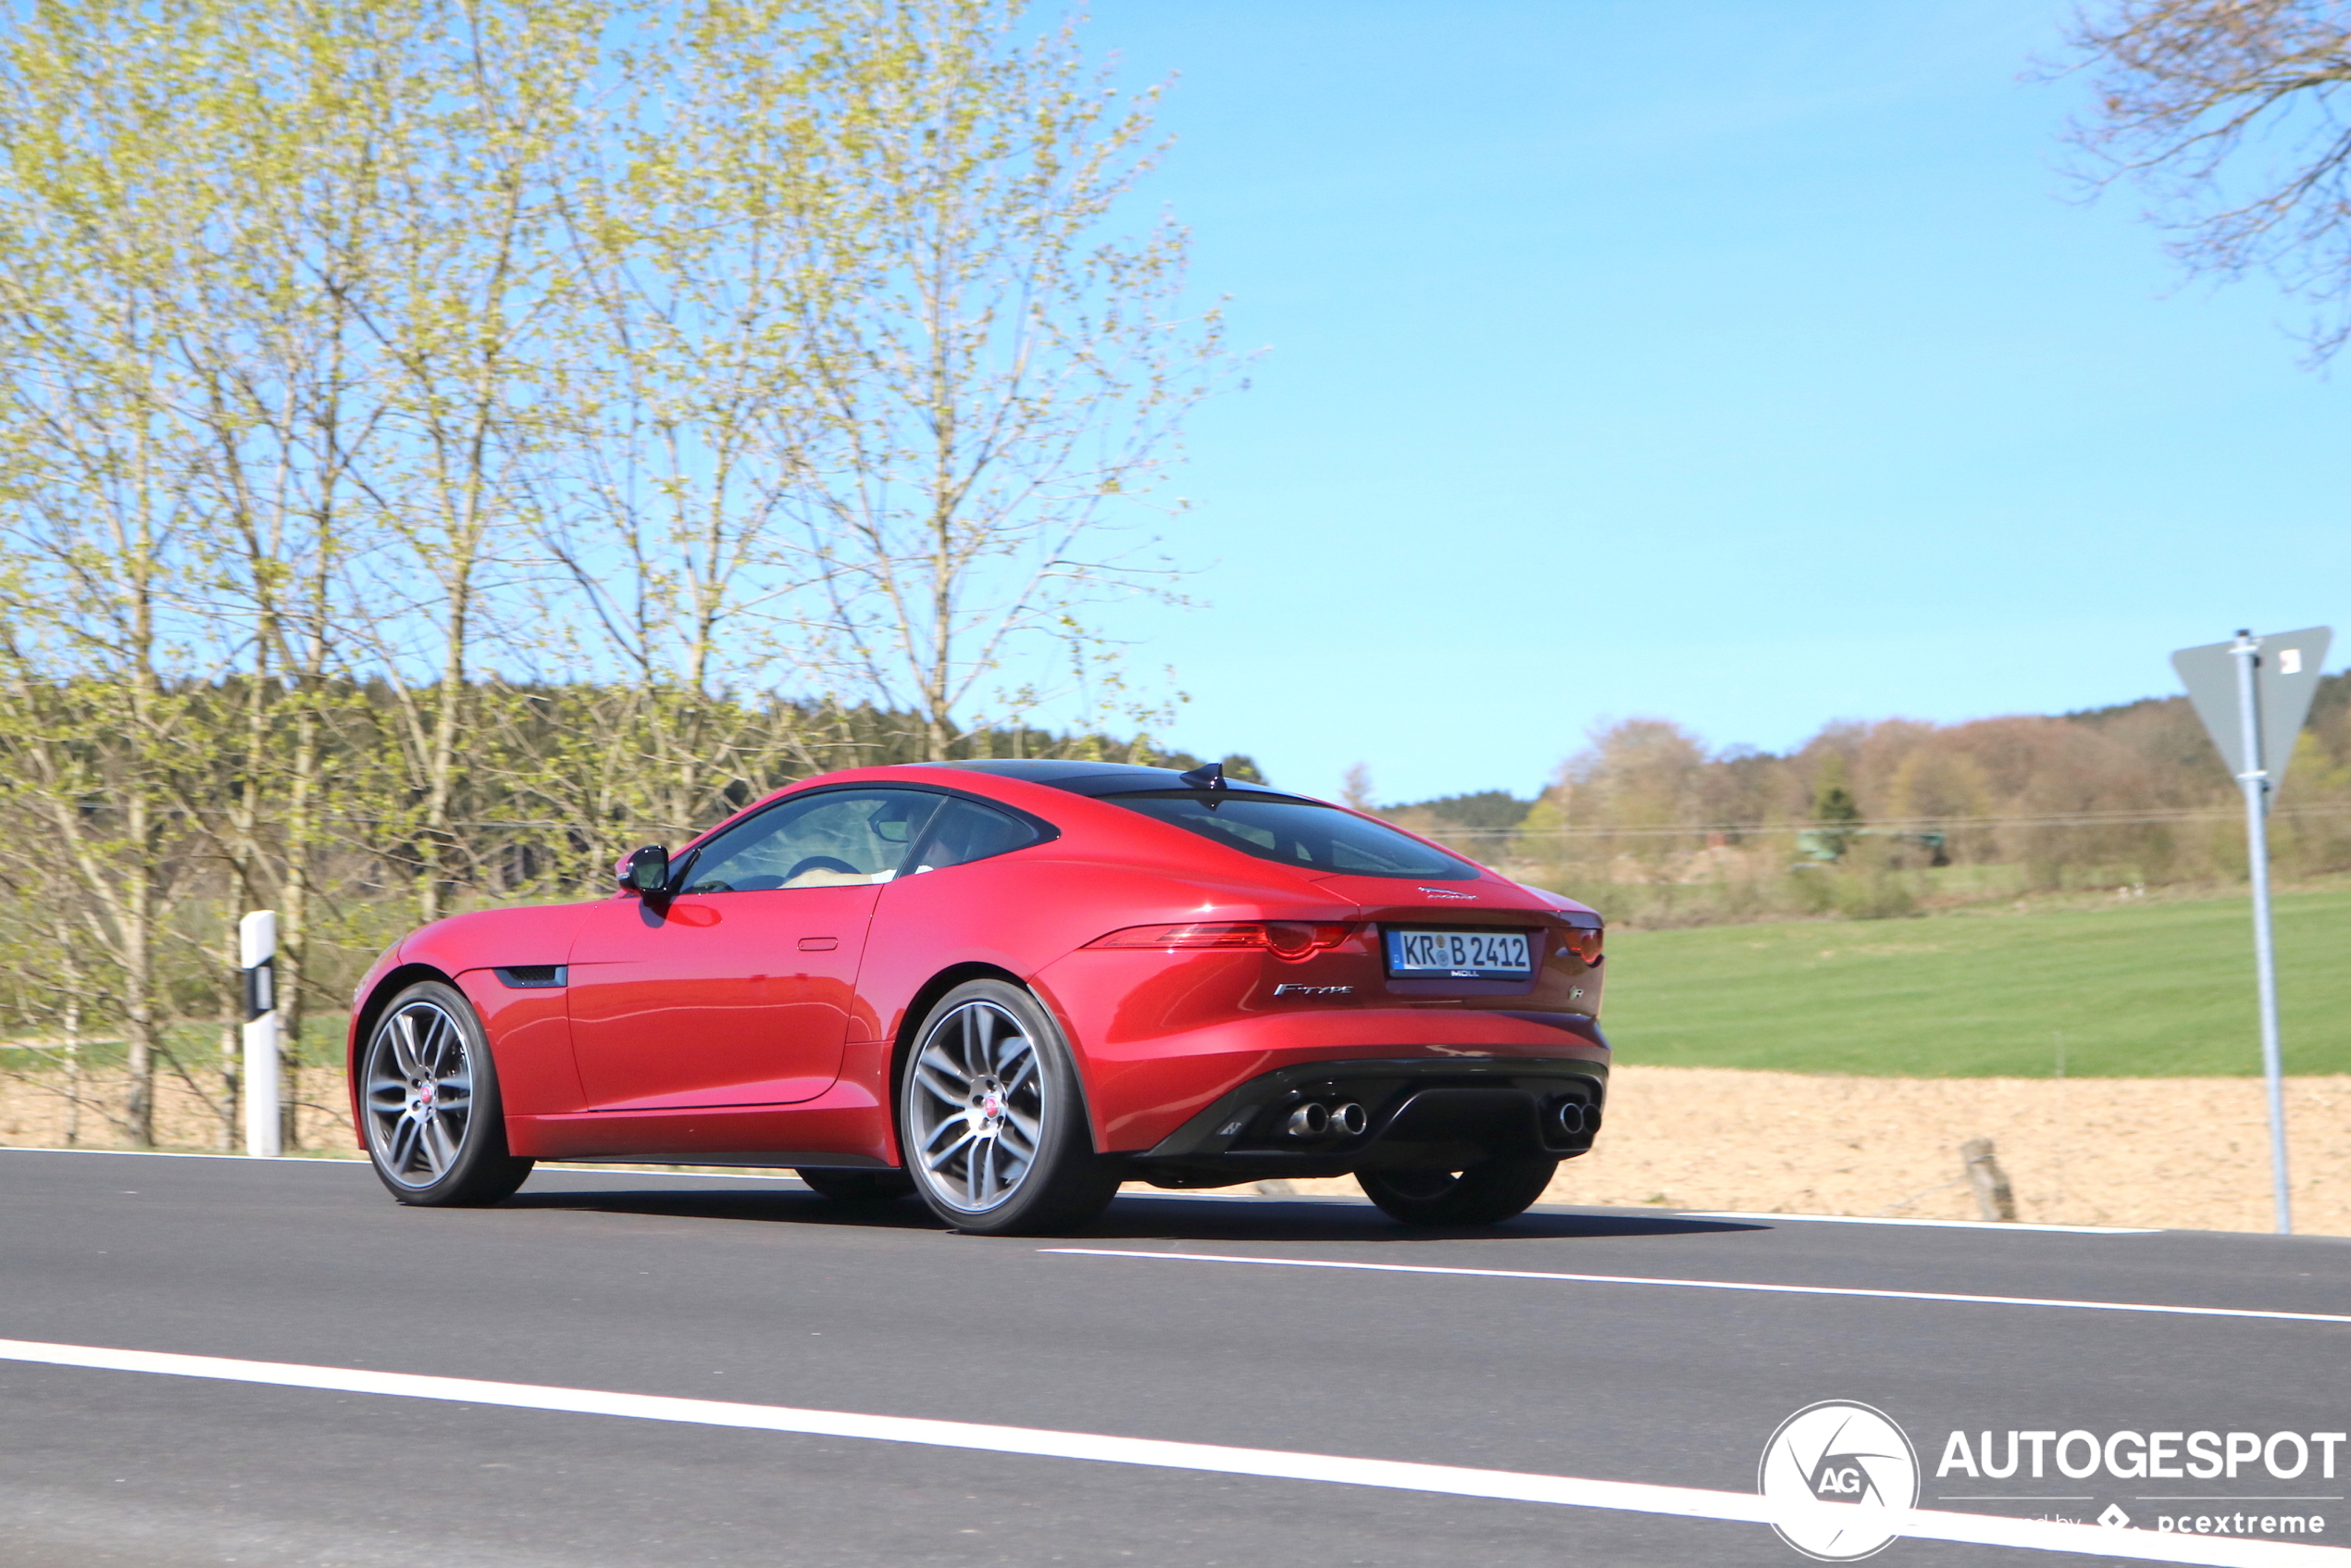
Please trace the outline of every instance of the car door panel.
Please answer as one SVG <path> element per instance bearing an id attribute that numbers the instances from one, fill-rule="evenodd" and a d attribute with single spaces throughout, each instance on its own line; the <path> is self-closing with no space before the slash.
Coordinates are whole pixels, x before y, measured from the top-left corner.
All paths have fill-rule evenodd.
<path id="1" fill-rule="evenodd" d="M 569 989 L 573 1045 L 589 1106 L 600 1112 L 791 1104 L 818 1097 L 836 1080 L 852 1027 L 857 974 L 875 902 L 939 802 L 935 794 L 889 788 L 813 791 L 728 825 L 678 860 L 670 890 L 611 901 L 582 926 L 571 950 Z"/>
<path id="2" fill-rule="evenodd" d="M 634 899 L 614 901 L 577 937 L 569 967 L 573 1047 L 588 1104 L 600 1111 L 790 1103 L 820 1096 L 837 1076 L 849 1024 L 856 970 L 878 887 L 816 887 L 678 898 L 658 909 Z"/>

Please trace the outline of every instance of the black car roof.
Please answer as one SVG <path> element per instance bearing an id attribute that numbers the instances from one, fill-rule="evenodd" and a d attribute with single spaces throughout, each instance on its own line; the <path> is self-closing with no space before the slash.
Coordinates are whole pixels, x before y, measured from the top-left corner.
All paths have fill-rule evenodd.
<path id="1" fill-rule="evenodd" d="M 1146 790 L 1196 791 L 1196 788 L 1176 769 L 1077 760 L 1076 759 L 987 759 L 915 764 L 910 765 L 960 769 L 1020 779 L 1085 796 L 1101 796 Z M 1287 799 L 1296 798 L 1261 785 L 1226 779 L 1223 791 Z"/>

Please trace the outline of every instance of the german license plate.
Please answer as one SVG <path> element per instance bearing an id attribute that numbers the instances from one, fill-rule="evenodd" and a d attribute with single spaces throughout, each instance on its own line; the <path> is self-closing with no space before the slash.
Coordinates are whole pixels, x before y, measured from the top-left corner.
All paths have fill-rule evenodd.
<path id="1" fill-rule="evenodd" d="M 1531 974 L 1529 941 L 1524 933 L 1467 929 L 1436 930 L 1389 929 L 1385 933 L 1388 971 L 1391 977 L 1492 979 L 1524 979 Z"/>

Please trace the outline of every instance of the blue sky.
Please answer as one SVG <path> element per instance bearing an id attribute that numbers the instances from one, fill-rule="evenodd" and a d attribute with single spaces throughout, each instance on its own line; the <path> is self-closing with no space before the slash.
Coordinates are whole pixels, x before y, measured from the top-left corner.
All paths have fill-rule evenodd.
<path id="1" fill-rule="evenodd" d="M 2294 307 L 2264 284 L 2184 285 L 2127 191 L 2088 206 L 2070 198 L 2058 136 L 2081 84 L 2030 81 L 2032 60 L 2054 55 L 2068 0 L 1097 0 L 1088 36 L 1137 81 L 1178 75 L 1160 122 L 1179 140 L 1150 192 L 1193 229 L 1197 281 L 1228 295 L 1236 343 L 1266 349 L 1250 387 L 1196 415 L 1177 490 L 1194 504 L 1168 538 L 1207 611 L 1120 610 L 1138 666 L 1172 665 L 1189 697 L 1172 739 L 1198 752 L 1251 751 L 1279 783 L 1326 794 L 1361 761 L 1385 801 L 1493 787 L 1532 791 L 1595 722 L 1640 714 L 1680 719 L 1712 743 L 1786 747 L 1831 719 L 2061 711 L 2171 691 L 2173 647 L 2340 619 L 2351 560 L 2345 385 L 2297 367 Z"/>

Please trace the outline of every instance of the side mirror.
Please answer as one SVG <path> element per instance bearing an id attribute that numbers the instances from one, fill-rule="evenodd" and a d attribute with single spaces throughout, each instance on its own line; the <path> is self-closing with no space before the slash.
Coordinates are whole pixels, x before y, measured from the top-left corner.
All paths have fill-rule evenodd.
<path id="1" fill-rule="evenodd" d="M 619 883 L 622 888 L 644 894 L 654 894 L 665 890 L 669 879 L 670 861 L 666 847 L 654 845 L 637 849 L 622 862 L 619 870 Z"/>

